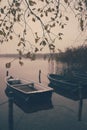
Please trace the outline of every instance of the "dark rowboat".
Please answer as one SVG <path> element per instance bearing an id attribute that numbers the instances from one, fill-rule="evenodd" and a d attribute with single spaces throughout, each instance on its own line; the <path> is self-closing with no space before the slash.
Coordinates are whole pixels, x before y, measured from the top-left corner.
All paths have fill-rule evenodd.
<path id="1" fill-rule="evenodd" d="M 80 84 L 83 88 L 84 85 L 86 88 L 87 84 L 86 80 L 80 78 L 76 76 L 71 76 L 73 77 L 67 76 L 69 77 L 65 76 L 64 76 L 56 74 L 50 74 L 49 73 L 48 78 L 50 82 L 50 86 L 63 87 L 61 88 L 70 89 L 74 89 L 79 87 Z"/>
<path id="2" fill-rule="evenodd" d="M 47 86 L 43 86 L 42 84 L 30 81 L 27 81 L 16 78 L 8 77 L 6 79 L 7 88 L 11 91 L 13 92 L 13 96 L 16 97 L 14 96 L 21 97 L 23 99 L 27 100 L 25 101 L 34 102 L 39 102 L 43 101 L 50 100 L 52 95 L 53 89 Z"/>
<path id="3" fill-rule="evenodd" d="M 81 79 L 79 80 L 87 81 L 87 72 L 83 72 L 82 74 L 82 72 L 74 71 L 72 72 L 74 77 Z"/>
<path id="4" fill-rule="evenodd" d="M 9 100 L 7 101 L 12 104 L 13 103 L 23 111 L 26 113 L 31 113 L 43 110 L 46 110 L 53 109 L 52 101 L 51 100 L 43 102 L 38 102 L 40 103 L 34 102 L 29 103 L 31 102 L 25 102 L 25 100 L 21 100 L 21 98 L 19 97 L 11 97 L 13 96 L 11 91 L 7 88 L 5 89 L 5 93 Z M 11 105 L 8 106 L 11 107 Z"/>

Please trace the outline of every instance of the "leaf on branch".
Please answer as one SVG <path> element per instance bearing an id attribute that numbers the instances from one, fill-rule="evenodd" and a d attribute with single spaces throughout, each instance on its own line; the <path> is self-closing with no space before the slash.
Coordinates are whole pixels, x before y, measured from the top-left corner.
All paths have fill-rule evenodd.
<path id="1" fill-rule="evenodd" d="M 38 39 L 38 35 L 37 32 L 35 32 L 35 35 Z"/>
<path id="2" fill-rule="evenodd" d="M 83 8 L 84 7 L 79 7 L 79 11 L 82 12 Z"/>
<path id="3" fill-rule="evenodd" d="M 52 12 L 52 9 L 49 7 L 47 11 L 50 12 Z"/>
<path id="4" fill-rule="evenodd" d="M 22 56 L 22 51 L 18 49 L 17 50 L 20 56 Z"/>
<path id="5" fill-rule="evenodd" d="M 43 48 L 44 47 L 40 48 L 40 51 L 44 50 L 43 49 Z"/>
<path id="6" fill-rule="evenodd" d="M 25 31 L 23 31 L 26 36 L 26 29 L 23 30 Z"/>
<path id="7" fill-rule="evenodd" d="M 82 2 L 80 1 L 77 3 L 81 6 L 82 6 Z"/>
<path id="8" fill-rule="evenodd" d="M 63 35 L 63 33 L 58 33 L 59 36 Z"/>
<path id="9" fill-rule="evenodd" d="M 46 25 L 45 26 L 45 30 L 49 29 L 48 28 L 48 24 Z"/>
<path id="10" fill-rule="evenodd" d="M 52 17 L 51 16 L 51 20 L 54 21 L 56 19 Z"/>
<path id="11" fill-rule="evenodd" d="M 35 43 L 37 43 L 38 42 L 40 38 L 35 38 Z"/>
<path id="12" fill-rule="evenodd" d="M 46 33 L 50 33 L 50 27 L 48 30 L 49 25 L 47 25 L 49 24 L 45 25 L 45 30 L 48 32 Z"/>
<path id="13" fill-rule="evenodd" d="M 3 31 L 0 30 L 0 35 L 3 35 Z"/>
<path id="14" fill-rule="evenodd" d="M 3 42 L 3 40 L 0 40 L 1 45 Z"/>
<path id="15" fill-rule="evenodd" d="M 51 44 L 49 44 L 49 46 L 50 50 L 54 50 L 55 49 L 55 45 Z"/>
<path id="16" fill-rule="evenodd" d="M 20 46 L 22 42 L 20 42 L 19 41 L 18 46 Z"/>
<path id="17" fill-rule="evenodd" d="M 35 22 L 35 18 L 32 18 L 32 21 Z"/>
<path id="18" fill-rule="evenodd" d="M 59 40 L 62 40 L 61 36 L 60 38 L 59 36 Z"/>
<path id="19" fill-rule="evenodd" d="M 19 60 L 22 60 L 22 58 L 19 54 Z"/>
<path id="20" fill-rule="evenodd" d="M 62 30 L 64 27 L 64 25 L 61 25 Z"/>
<path id="21" fill-rule="evenodd" d="M 26 55 L 26 58 L 28 58 L 32 55 L 31 54 L 29 51 Z"/>
<path id="22" fill-rule="evenodd" d="M 17 21 L 20 21 L 21 15 L 22 14 L 18 14 L 17 19 Z"/>
<path id="23" fill-rule="evenodd" d="M 6 68 L 10 68 L 11 66 L 11 62 L 7 63 L 6 63 L 5 67 L 6 65 Z"/>
<path id="24" fill-rule="evenodd" d="M 22 42 L 22 45 L 25 47 L 26 46 L 24 42 Z"/>
<path id="25" fill-rule="evenodd" d="M 31 6 L 33 6 L 37 3 L 35 1 L 29 0 L 30 7 Z"/>
<path id="26" fill-rule="evenodd" d="M 49 4 L 48 0 L 45 0 L 46 3 Z"/>
<path id="27" fill-rule="evenodd" d="M 44 0 L 40 0 L 43 2 L 44 2 Z"/>
<path id="28" fill-rule="evenodd" d="M 68 3 L 68 0 L 64 0 L 65 3 Z"/>
<path id="29" fill-rule="evenodd" d="M 17 21 L 15 16 L 14 18 L 14 22 L 16 22 Z"/>
<path id="30" fill-rule="evenodd" d="M 44 40 L 39 44 L 45 46 L 47 44 L 45 40 Z"/>
<path id="31" fill-rule="evenodd" d="M 87 8 L 87 0 L 85 0 L 85 5 Z"/>
<path id="32" fill-rule="evenodd" d="M 48 43 L 48 39 L 46 38 L 45 39 Z"/>
<path id="33" fill-rule="evenodd" d="M 43 17 L 43 14 L 39 15 L 42 17 Z"/>
<path id="34" fill-rule="evenodd" d="M 36 46 L 35 51 L 36 52 L 40 51 L 39 50 Z"/>
<path id="35" fill-rule="evenodd" d="M 68 22 L 69 18 L 69 17 L 65 16 L 65 18 Z"/>
<path id="36" fill-rule="evenodd" d="M 0 10 L 3 15 L 4 13 L 4 9 L 2 7 Z"/>
<path id="37" fill-rule="evenodd" d="M 24 38 L 20 38 L 22 39 L 20 40 L 24 42 Z"/>
<path id="38" fill-rule="evenodd" d="M 35 41 L 36 44 L 40 39 L 40 36 L 39 38 L 37 32 L 35 32 L 35 38 L 36 36 Z"/>
<path id="39" fill-rule="evenodd" d="M 45 16 L 48 16 L 48 13 L 49 12 L 45 11 Z"/>
<path id="40" fill-rule="evenodd" d="M 50 30 L 47 30 L 47 33 L 50 33 Z"/>
<path id="41" fill-rule="evenodd" d="M 19 59 L 19 64 L 22 66 L 25 64 L 20 60 Z"/>
<path id="42" fill-rule="evenodd" d="M 11 11 L 11 12 L 13 15 L 14 17 L 16 14 L 16 9 L 13 8 Z"/>
<path id="43" fill-rule="evenodd" d="M 16 0 L 15 6 L 18 7 L 20 6 L 20 2 L 19 4 Z"/>
<path id="44" fill-rule="evenodd" d="M 55 10 L 53 7 L 52 9 L 53 13 Z"/>
<path id="45" fill-rule="evenodd" d="M 50 27 L 55 27 L 55 23 L 54 22 L 51 26 L 50 24 Z"/>
<path id="46" fill-rule="evenodd" d="M 29 17 L 31 15 L 28 13 L 27 17 Z"/>
<path id="47" fill-rule="evenodd" d="M 36 8 L 31 9 L 34 10 L 36 10 Z"/>
<path id="48" fill-rule="evenodd" d="M 39 12 L 41 9 L 39 7 L 37 11 Z"/>
<path id="49" fill-rule="evenodd" d="M 59 24 L 59 21 L 56 21 L 57 24 Z"/>
<path id="50" fill-rule="evenodd" d="M 7 25 L 6 28 L 7 31 L 9 29 Z"/>
<path id="51" fill-rule="evenodd" d="M 0 29 L 0 35 L 1 35 L 5 36 L 6 34 L 3 28 L 1 31 Z M 3 31 L 2 32 L 2 30 L 3 30 Z"/>
<path id="52" fill-rule="evenodd" d="M 59 18 L 63 17 L 62 16 L 62 13 L 61 12 Z"/>
<path id="53" fill-rule="evenodd" d="M 13 38 L 12 36 L 9 37 L 11 41 Z"/>

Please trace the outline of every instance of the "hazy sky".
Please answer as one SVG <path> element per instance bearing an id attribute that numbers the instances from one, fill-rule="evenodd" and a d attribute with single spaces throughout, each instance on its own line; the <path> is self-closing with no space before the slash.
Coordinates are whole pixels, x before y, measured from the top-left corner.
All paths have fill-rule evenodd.
<path id="1" fill-rule="evenodd" d="M 64 35 L 62 40 L 58 40 L 58 38 L 55 42 L 56 48 L 61 49 L 63 51 L 68 47 L 73 47 L 83 44 L 83 40 L 85 36 L 85 34 L 81 32 L 79 26 L 78 21 L 75 17 L 72 11 L 70 11 L 69 13 L 68 11 L 69 20 L 67 24 L 63 30 L 61 31 L 65 34 Z M 7 42 L 9 43 L 5 43 L 1 45 L 0 46 L 0 53 L 5 53 L 7 54 L 12 53 L 16 53 L 17 51 L 17 47 L 18 49 L 17 44 L 17 40 L 15 37 L 14 40 Z M 46 46 L 43 51 L 44 52 L 49 52 L 49 50 Z M 34 26 L 34 29 L 38 30 L 36 29 L 38 29 L 37 26 Z M 18 25 L 17 31 L 20 31 L 20 29 Z M 32 37 L 31 38 L 32 40 Z"/>

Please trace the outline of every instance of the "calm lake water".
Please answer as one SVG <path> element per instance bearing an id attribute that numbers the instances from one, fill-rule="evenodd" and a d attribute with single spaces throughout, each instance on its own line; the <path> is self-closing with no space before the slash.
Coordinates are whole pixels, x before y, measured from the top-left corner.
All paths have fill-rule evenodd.
<path id="1" fill-rule="evenodd" d="M 20 105 L 20 101 L 19 103 L 13 103 L 13 107 L 11 103 L 10 105 L 8 98 L 5 93 L 6 86 L 5 82 L 6 70 L 5 65 L 8 61 L 9 62 L 13 60 L 10 58 L 0 58 L 0 130 L 66 130 L 87 130 L 87 99 L 83 99 L 82 111 L 81 116 L 82 121 L 78 121 L 79 117 L 78 115 L 80 108 L 79 103 L 80 105 L 79 100 L 76 101 L 66 97 L 60 94 L 54 90 L 51 101 L 50 105 L 45 104 L 47 105 L 38 106 L 34 106 L 34 108 L 22 106 L 25 104 Z M 59 62 L 51 61 L 40 59 L 32 61 L 31 61 L 28 59 L 23 59 L 24 65 L 22 66 L 19 65 L 18 60 L 12 62 L 12 65 L 10 69 L 9 70 L 9 74 L 13 76 L 16 76 L 23 79 L 30 80 L 30 79 L 38 82 L 38 78 L 39 70 L 41 70 L 41 78 L 42 82 L 44 85 L 48 85 L 49 82 L 47 78 L 47 74 L 50 73 L 59 73 L 63 70 L 66 65 L 62 64 Z"/>

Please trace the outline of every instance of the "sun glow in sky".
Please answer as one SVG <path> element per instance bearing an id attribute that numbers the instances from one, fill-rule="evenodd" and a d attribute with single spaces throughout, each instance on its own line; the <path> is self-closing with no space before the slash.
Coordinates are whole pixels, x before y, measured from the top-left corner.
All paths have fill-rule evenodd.
<path id="1" fill-rule="evenodd" d="M 71 10 L 67 10 L 68 14 L 67 12 L 69 18 L 69 22 L 68 20 L 67 24 L 63 30 L 62 28 L 62 33 L 64 34 L 62 38 L 62 40 L 56 39 L 55 42 L 56 50 L 58 53 L 58 49 L 59 49 L 63 51 L 68 47 L 75 47 L 83 44 L 83 41 L 85 36 L 84 32 L 81 32 L 79 25 L 78 20 L 75 16 L 73 12 Z M 2 43 L 4 44 L 0 45 L 0 51 L 1 55 L 3 53 L 7 54 L 12 53 L 17 53 L 17 51 L 18 45 L 17 47 L 18 42 L 17 41 L 18 39 L 14 37 L 15 38 L 7 43 Z M 42 33 L 41 30 L 40 31 L 37 25 L 32 25 L 32 22 L 31 24 L 35 30 L 39 30 L 39 33 Z M 47 46 L 46 46 L 43 50 L 42 52 L 46 53 L 47 52 L 48 54 L 49 50 Z M 17 31 L 21 33 L 20 31 L 20 27 L 18 25 L 17 30 Z M 56 26 L 55 33 L 58 31 L 58 26 Z M 29 32 L 29 36 L 32 40 L 32 34 L 31 36 Z M 29 46 L 30 45 L 27 45 L 27 49 Z M 59 30 L 60 32 L 60 29 Z M 32 42 L 33 44 L 33 41 Z"/>

